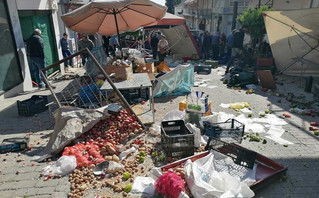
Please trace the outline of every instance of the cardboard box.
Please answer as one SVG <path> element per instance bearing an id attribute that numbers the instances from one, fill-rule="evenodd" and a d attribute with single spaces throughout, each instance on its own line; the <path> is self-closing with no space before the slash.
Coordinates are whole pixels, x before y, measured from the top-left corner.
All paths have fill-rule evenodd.
<path id="1" fill-rule="evenodd" d="M 140 73 L 153 73 L 155 72 L 154 63 L 139 63 L 137 67 L 137 72 Z"/>
<path id="2" fill-rule="evenodd" d="M 105 66 L 104 68 L 105 72 L 109 75 L 112 73 L 115 73 L 115 79 L 120 81 L 123 80 L 127 80 L 132 78 L 133 73 L 132 64 L 129 66 Z"/>
<path id="3" fill-rule="evenodd" d="M 118 81 L 122 81 L 132 79 L 133 71 L 131 66 L 127 67 L 123 66 L 118 66 L 114 71 L 115 75 L 115 79 Z"/>

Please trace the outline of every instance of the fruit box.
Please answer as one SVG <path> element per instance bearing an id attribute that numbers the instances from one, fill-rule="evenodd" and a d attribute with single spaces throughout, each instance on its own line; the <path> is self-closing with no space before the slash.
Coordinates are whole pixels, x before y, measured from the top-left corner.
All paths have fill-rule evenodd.
<path id="1" fill-rule="evenodd" d="M 258 153 L 257 152 L 255 163 L 256 164 L 258 165 L 256 171 L 256 182 L 249 186 L 255 192 L 260 189 L 266 185 L 271 183 L 275 180 L 279 178 L 284 173 L 285 173 L 288 168 L 279 163 L 268 158 Z M 188 157 L 163 166 L 162 165 L 161 169 L 163 172 L 180 165 L 187 161 L 189 159 L 193 162 L 198 159 L 204 157 L 210 153 L 210 151 L 205 151 L 205 152 Z M 221 148 L 220 152 L 223 153 Z M 240 147 L 242 146 L 237 145 Z"/>
<path id="2" fill-rule="evenodd" d="M 137 67 L 137 72 L 140 73 L 153 73 L 155 72 L 154 63 L 139 63 Z"/>

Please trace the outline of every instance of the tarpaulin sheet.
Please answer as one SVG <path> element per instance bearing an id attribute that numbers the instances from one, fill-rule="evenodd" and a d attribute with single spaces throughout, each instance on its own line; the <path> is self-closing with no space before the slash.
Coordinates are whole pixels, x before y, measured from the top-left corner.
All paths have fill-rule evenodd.
<path id="1" fill-rule="evenodd" d="M 310 8 L 312 9 L 307 9 L 287 11 L 268 11 L 264 12 L 264 19 L 269 41 L 276 65 L 277 69 L 287 75 L 300 76 L 304 75 L 305 76 L 310 75 L 315 76 L 319 76 L 319 22 L 318 24 L 319 16 L 319 8 Z"/>
<path id="2" fill-rule="evenodd" d="M 153 92 L 155 98 L 156 97 L 172 95 L 179 95 L 185 93 L 190 93 L 191 91 L 191 87 L 194 86 L 194 66 L 189 64 L 185 65 L 180 65 L 170 72 L 158 78 L 157 77 L 157 82 Z"/>

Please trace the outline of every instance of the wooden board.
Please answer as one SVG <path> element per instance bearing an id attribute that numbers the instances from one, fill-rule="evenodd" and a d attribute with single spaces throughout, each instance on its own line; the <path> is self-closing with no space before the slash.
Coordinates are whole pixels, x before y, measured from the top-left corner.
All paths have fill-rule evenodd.
<path id="1" fill-rule="evenodd" d="M 270 70 L 257 70 L 257 74 L 259 79 L 261 83 L 264 88 L 272 89 L 276 89 L 276 85 L 272 74 Z"/>

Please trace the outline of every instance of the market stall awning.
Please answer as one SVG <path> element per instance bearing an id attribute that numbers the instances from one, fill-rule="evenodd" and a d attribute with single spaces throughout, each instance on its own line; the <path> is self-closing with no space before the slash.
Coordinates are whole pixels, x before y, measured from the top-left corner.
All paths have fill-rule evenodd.
<path id="1" fill-rule="evenodd" d="M 166 13 L 162 19 L 158 21 L 157 21 L 149 26 L 145 27 L 145 29 L 160 28 L 159 26 L 168 26 L 177 25 L 181 25 L 185 24 L 186 19 L 182 17 L 168 13 Z"/>
<path id="2" fill-rule="evenodd" d="M 318 24 L 319 16 L 319 8 L 313 8 L 311 9 L 307 9 L 288 11 L 270 11 L 264 12 L 264 19 L 271 49 L 273 54 L 278 71 L 286 75 L 301 76 L 306 76 L 310 75 L 315 76 L 319 76 L 319 22 Z"/>

